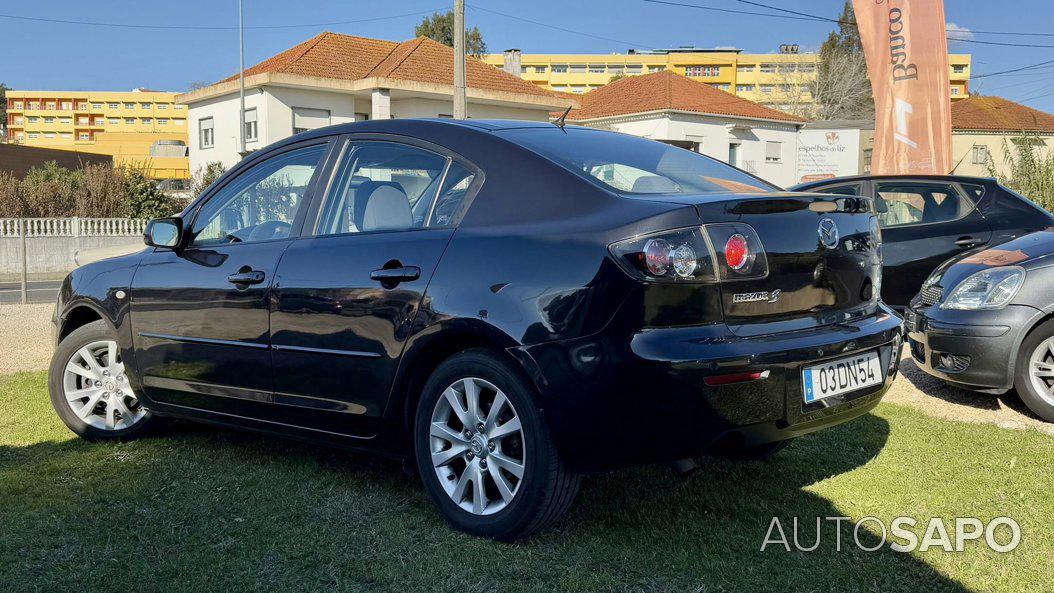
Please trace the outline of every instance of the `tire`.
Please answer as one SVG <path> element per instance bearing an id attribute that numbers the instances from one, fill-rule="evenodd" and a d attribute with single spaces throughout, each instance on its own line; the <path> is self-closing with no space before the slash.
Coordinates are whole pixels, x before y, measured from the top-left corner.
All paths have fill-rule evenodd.
<path id="1" fill-rule="evenodd" d="M 413 441 L 418 470 L 427 491 L 442 514 L 454 528 L 476 536 L 508 541 L 528 536 L 556 523 L 567 513 L 579 488 L 580 477 L 565 465 L 537 405 L 532 386 L 510 365 L 487 350 L 469 350 L 453 356 L 438 366 L 425 385 L 415 415 Z M 467 427 L 461 418 L 471 418 L 470 391 L 476 391 L 477 427 Z M 437 465 L 433 463 L 434 452 L 448 462 Z M 481 500 L 476 498 L 476 484 L 483 484 Z M 522 469 L 520 478 L 511 471 L 518 463 Z M 506 399 L 502 404 L 497 404 L 501 395 Z M 491 427 L 490 415 L 496 417 Z"/>
<path id="2" fill-rule="evenodd" d="M 63 339 L 53 355 L 50 367 L 48 385 L 52 404 L 59 417 L 68 428 L 82 438 L 93 441 L 112 440 L 129 440 L 143 435 L 156 421 L 150 412 L 144 408 L 129 386 L 116 344 L 114 332 L 103 320 L 81 326 Z M 91 356 L 95 364 L 90 364 L 85 355 Z M 81 370 L 76 372 L 70 370 L 74 365 Z"/>
<path id="3" fill-rule="evenodd" d="M 1054 391 L 1046 390 L 1041 393 L 1040 389 L 1041 385 L 1054 386 L 1054 354 L 1051 350 L 1054 340 L 1054 319 L 1037 326 L 1024 340 L 1019 350 L 1014 373 L 1014 386 L 1023 403 L 1034 413 L 1049 422 L 1054 422 Z M 1043 377 L 1033 376 L 1033 368 L 1037 362 L 1041 364 L 1038 371 L 1047 371 Z M 1042 346 L 1044 352 L 1039 352 Z"/>

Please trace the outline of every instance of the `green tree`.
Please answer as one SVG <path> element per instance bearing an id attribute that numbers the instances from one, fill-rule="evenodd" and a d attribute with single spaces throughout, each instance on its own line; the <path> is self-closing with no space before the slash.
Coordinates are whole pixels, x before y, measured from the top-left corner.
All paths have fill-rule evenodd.
<path id="1" fill-rule="evenodd" d="M 838 20 L 838 31 L 832 31 L 821 47 L 817 78 L 811 89 L 817 118 L 822 119 L 872 119 L 874 115 L 874 102 L 871 86 L 852 3 L 846 0 Z"/>
<path id="2" fill-rule="evenodd" d="M 193 197 L 197 197 L 227 171 L 221 161 L 212 161 L 200 167 L 195 171 L 191 180 L 190 192 Z"/>
<path id="3" fill-rule="evenodd" d="M 123 183 L 124 187 L 126 216 L 130 218 L 147 219 L 170 216 L 178 211 L 178 205 L 175 200 L 163 193 L 157 186 L 156 182 L 148 178 L 140 171 L 132 169 L 125 172 Z"/>
<path id="4" fill-rule="evenodd" d="M 1003 161 L 1007 165 L 1002 173 L 996 166 L 992 155 L 988 154 L 987 165 L 990 176 L 995 177 L 1004 185 L 1013 189 L 1049 211 L 1054 211 L 1054 151 L 1045 149 L 1042 139 L 1032 135 L 1025 134 L 1010 141 L 1003 140 Z"/>
<path id="5" fill-rule="evenodd" d="M 423 19 L 415 28 L 415 37 L 427 37 L 452 48 L 454 44 L 454 16 L 452 10 L 445 13 L 436 13 Z M 487 47 L 477 26 L 470 29 L 466 28 L 465 37 L 466 53 L 476 57 L 480 57 L 487 53 Z"/>
<path id="6" fill-rule="evenodd" d="M 0 128 L 6 128 L 7 114 L 7 109 L 6 92 L 8 88 L 5 83 L 0 82 Z"/>

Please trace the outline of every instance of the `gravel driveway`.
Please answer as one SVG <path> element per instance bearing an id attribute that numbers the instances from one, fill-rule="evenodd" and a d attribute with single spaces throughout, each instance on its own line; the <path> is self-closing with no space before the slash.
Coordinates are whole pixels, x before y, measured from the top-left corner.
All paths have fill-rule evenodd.
<path id="1" fill-rule="evenodd" d="M 1033 428 L 1054 436 L 1054 425 L 1043 421 L 1029 412 L 1013 392 L 999 396 L 986 395 L 948 386 L 921 371 L 906 353 L 901 363 L 901 374 L 883 401 L 914 407 L 936 418 L 976 423 L 991 423 L 1007 429 Z M 32 305 L 0 305 L 0 374 L 22 371 L 47 370 L 52 350 L 50 344 L 50 322 L 53 306 L 48 304 Z"/>

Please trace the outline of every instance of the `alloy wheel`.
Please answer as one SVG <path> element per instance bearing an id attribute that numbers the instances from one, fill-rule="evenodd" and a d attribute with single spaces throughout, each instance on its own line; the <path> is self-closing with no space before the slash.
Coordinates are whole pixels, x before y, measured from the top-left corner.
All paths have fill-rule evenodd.
<path id="1" fill-rule="evenodd" d="M 63 373 L 63 393 L 70 408 L 77 417 L 90 426 L 104 431 L 117 431 L 131 428 L 145 417 L 146 411 L 129 385 L 116 341 L 104 340 L 89 343 L 75 352 L 67 363 Z"/>
<path id="2" fill-rule="evenodd" d="M 1049 404 L 1054 405 L 1054 336 L 1041 341 L 1031 355 L 1029 362 L 1029 377 L 1033 388 L 1037 395 Z"/>
<path id="3" fill-rule="evenodd" d="M 499 512 L 512 502 L 522 484 L 526 462 L 523 430 L 520 419 L 512 403 L 500 389 L 484 379 L 469 377 L 457 381 L 446 388 L 434 407 L 430 425 L 430 447 L 433 466 L 443 489 L 455 504 L 474 515 L 488 515 Z"/>

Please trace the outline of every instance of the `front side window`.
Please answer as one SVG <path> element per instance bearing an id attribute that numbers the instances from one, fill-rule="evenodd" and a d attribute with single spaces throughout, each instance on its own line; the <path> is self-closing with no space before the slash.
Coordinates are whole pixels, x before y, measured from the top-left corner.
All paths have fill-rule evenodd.
<path id="1" fill-rule="evenodd" d="M 212 148 L 214 145 L 214 119 L 210 117 L 208 118 L 199 119 L 199 149 Z"/>
<path id="2" fill-rule="evenodd" d="M 434 203 L 448 158 L 417 147 L 385 142 L 354 142 L 349 145 L 344 158 L 336 173 L 320 219 L 317 235 L 331 235 L 390 230 L 407 230 L 426 226 Z"/>
<path id="3" fill-rule="evenodd" d="M 315 171 L 326 149 L 325 143 L 288 151 L 254 165 L 225 186 L 202 207 L 193 225 L 190 244 L 199 247 L 255 242 L 285 238 L 289 236 L 298 209 L 303 207 L 305 195 Z"/>
<path id="4" fill-rule="evenodd" d="M 945 222 L 955 220 L 968 214 L 973 207 L 973 203 L 958 193 L 954 187 L 946 184 L 906 183 L 878 183 L 876 187 L 876 208 L 880 225 L 884 228 L 909 225 Z"/>
<path id="5" fill-rule="evenodd" d="M 683 194 L 775 191 L 776 187 L 725 164 L 695 152 L 634 136 L 590 129 L 561 129 L 553 128 L 529 128 L 504 130 L 500 134 L 608 190 L 628 194 Z"/>

